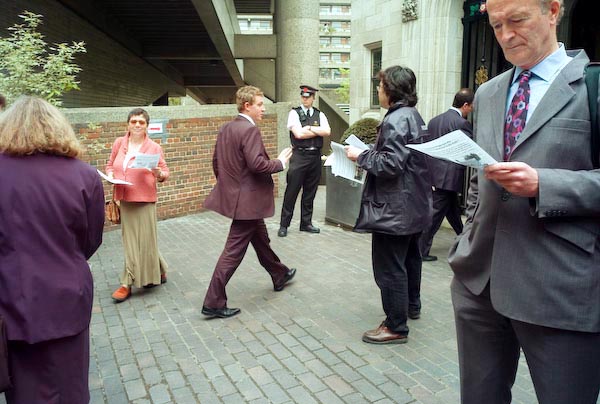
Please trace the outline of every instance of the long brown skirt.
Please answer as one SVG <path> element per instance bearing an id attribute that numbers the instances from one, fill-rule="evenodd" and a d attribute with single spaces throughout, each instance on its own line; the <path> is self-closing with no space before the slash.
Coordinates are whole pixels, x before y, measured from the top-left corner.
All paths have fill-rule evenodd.
<path id="1" fill-rule="evenodd" d="M 158 250 L 156 203 L 128 202 L 122 200 L 120 205 L 121 213 L 122 236 L 125 256 L 125 265 L 120 281 L 121 285 L 141 287 L 148 285 L 160 285 L 160 274 L 166 274 L 168 266 Z"/>

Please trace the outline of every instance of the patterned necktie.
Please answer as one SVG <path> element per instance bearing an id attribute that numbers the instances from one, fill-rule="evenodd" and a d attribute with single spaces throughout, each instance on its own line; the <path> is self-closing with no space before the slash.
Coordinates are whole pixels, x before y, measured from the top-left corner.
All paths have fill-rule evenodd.
<path id="1" fill-rule="evenodd" d="M 514 149 L 516 143 L 525 126 L 529 107 L 530 90 L 529 81 L 532 72 L 525 70 L 519 76 L 519 81 L 518 88 L 511 102 L 509 110 L 506 118 L 504 132 L 504 161 L 508 161 Z"/>

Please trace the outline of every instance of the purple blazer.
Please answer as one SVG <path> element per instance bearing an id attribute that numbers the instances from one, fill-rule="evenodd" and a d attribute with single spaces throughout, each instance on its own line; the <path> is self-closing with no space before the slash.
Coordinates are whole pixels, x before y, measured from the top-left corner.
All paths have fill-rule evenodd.
<path id="1" fill-rule="evenodd" d="M 95 169 L 80 160 L 43 154 L 19 157 L 0 154 L 0 172 L 5 173 L 0 184 L 0 312 L 7 324 L 8 339 L 35 343 L 75 335 L 87 328 L 90 323 L 93 292 L 93 280 L 87 261 L 101 244 L 104 220 L 104 195 L 101 181 Z"/>
<path id="2" fill-rule="evenodd" d="M 238 116 L 234 120 L 223 125 L 219 132 L 213 156 L 213 170 L 217 180 L 216 184 L 204 203 L 204 207 L 236 220 L 251 220 L 260 219 L 274 215 L 274 198 L 273 191 L 274 185 L 271 174 L 283 170 L 283 163 L 278 159 L 270 160 L 263 143 L 259 129 L 244 117 Z"/>

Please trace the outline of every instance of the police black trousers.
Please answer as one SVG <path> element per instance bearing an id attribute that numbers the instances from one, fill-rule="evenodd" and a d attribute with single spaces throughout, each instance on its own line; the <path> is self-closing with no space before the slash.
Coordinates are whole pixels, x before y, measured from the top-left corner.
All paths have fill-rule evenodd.
<path id="1" fill-rule="evenodd" d="M 302 189 L 301 204 L 301 219 L 300 226 L 307 226 L 312 224 L 313 203 L 315 198 L 321 175 L 321 158 L 319 149 L 309 153 L 295 150 L 290 160 L 287 175 L 287 186 L 285 191 L 281 215 L 280 226 L 288 228 L 293 217 L 294 208 L 300 189 Z"/>

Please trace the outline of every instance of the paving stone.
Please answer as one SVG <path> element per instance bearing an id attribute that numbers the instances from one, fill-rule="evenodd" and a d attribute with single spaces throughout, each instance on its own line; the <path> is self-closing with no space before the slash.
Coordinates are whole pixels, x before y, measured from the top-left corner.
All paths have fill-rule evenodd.
<path id="1" fill-rule="evenodd" d="M 119 231 L 106 231 L 103 245 L 90 261 L 95 283 L 93 313 L 90 328 L 90 394 L 92 403 L 243 403 L 345 403 L 452 404 L 458 402 L 460 389 L 455 331 L 449 287 L 452 276 L 445 257 L 455 234 L 443 226 L 435 237 L 431 253 L 441 257 L 437 262 L 423 264 L 422 294 L 422 317 L 417 321 L 409 321 L 410 339 L 404 346 L 379 346 L 362 343 L 360 335 L 384 319 L 379 292 L 373 280 L 371 265 L 371 236 L 352 232 L 324 223 L 325 189 L 321 188 L 317 194 L 313 220 L 322 230 L 318 236 L 298 232 L 299 211 L 295 216 L 287 238 L 271 238 L 271 245 L 283 262 L 298 269 L 298 276 L 282 294 L 273 292 L 270 280 L 261 268 L 254 250 L 250 249 L 227 287 L 230 307 L 242 307 L 242 313 L 232 318 L 207 320 L 200 312 L 202 300 L 229 230 L 230 219 L 208 212 L 159 221 L 158 230 L 161 252 L 170 265 L 169 283 L 150 290 L 135 289 L 132 298 L 116 306 L 110 296 L 117 284 L 123 261 L 122 239 Z M 530 404 L 536 400 L 525 359 L 521 357 L 513 393 L 513 404 Z M 272 237 L 279 227 L 277 216 L 264 220 Z M 282 206 L 280 196 L 276 201 L 276 212 Z M 337 282 L 324 282 L 325 276 Z"/>
<path id="2" fill-rule="evenodd" d="M 136 380 L 133 380 L 128 382 L 124 382 L 125 389 L 129 400 L 133 400 L 144 397 L 148 394 L 147 393 L 143 382 L 140 378 Z"/>
<path id="3" fill-rule="evenodd" d="M 269 403 L 279 404 L 280 403 L 285 403 L 289 401 L 290 397 L 286 393 L 280 386 L 275 383 L 271 383 L 269 384 L 259 384 L 260 388 L 264 393 Z"/>
<path id="4" fill-rule="evenodd" d="M 159 385 L 152 386 L 149 390 L 150 395 L 152 402 L 158 404 L 167 403 L 171 401 L 171 399 L 168 388 L 165 384 L 157 384 Z"/>

